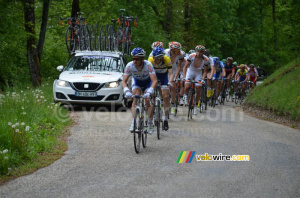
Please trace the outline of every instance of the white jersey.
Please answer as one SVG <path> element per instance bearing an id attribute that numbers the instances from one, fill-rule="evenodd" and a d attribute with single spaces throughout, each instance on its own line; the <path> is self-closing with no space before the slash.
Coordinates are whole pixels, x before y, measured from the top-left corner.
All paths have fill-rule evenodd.
<path id="1" fill-rule="evenodd" d="M 176 72 L 179 60 L 183 60 L 184 64 L 185 63 L 186 59 L 185 58 L 185 52 L 182 50 L 180 50 L 180 55 L 176 56 L 175 60 L 172 60 L 171 53 L 171 49 L 166 49 L 165 52 L 166 55 L 170 57 L 172 64 L 173 73 Z M 183 63 L 181 66 L 181 72 L 182 70 L 184 65 Z"/>
<path id="2" fill-rule="evenodd" d="M 150 79 L 150 75 L 153 74 L 155 74 L 155 71 L 150 61 L 144 60 L 144 62 L 142 70 L 139 71 L 134 65 L 133 61 L 129 62 L 126 66 L 124 75 L 131 75 L 137 80 L 144 81 Z"/>
<path id="3" fill-rule="evenodd" d="M 198 66 L 197 69 L 194 65 L 194 62 L 196 57 L 196 53 L 191 53 L 193 54 L 190 54 L 188 59 L 187 59 L 190 63 L 188 70 L 190 70 L 196 72 L 200 72 L 201 70 L 201 73 L 204 68 L 205 63 L 206 64 L 210 64 L 213 65 L 213 62 L 211 58 L 210 60 L 207 56 L 203 55 L 203 59 L 202 57 L 203 60 L 199 68 Z"/>

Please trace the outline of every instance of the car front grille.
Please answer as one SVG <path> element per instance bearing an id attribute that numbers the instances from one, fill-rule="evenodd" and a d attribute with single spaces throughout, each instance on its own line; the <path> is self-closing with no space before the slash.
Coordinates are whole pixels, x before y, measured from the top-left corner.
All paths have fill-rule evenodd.
<path id="1" fill-rule="evenodd" d="M 74 82 L 73 84 L 73 88 L 75 88 L 75 90 L 88 91 L 95 91 L 99 90 L 103 85 L 104 87 L 104 84 L 96 83 L 84 83 Z"/>
<path id="2" fill-rule="evenodd" d="M 96 101 L 100 101 L 105 97 L 102 95 L 95 97 L 83 97 L 72 95 L 68 95 L 68 97 L 72 100 L 89 100 Z"/>

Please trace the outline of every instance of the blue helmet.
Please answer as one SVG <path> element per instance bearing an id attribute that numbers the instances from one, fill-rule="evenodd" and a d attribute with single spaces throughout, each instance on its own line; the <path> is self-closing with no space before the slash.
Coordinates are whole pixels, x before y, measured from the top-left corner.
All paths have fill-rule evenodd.
<path id="1" fill-rule="evenodd" d="M 219 57 L 213 57 L 213 60 L 214 64 L 218 63 L 220 61 Z"/>
<path id="2" fill-rule="evenodd" d="M 132 56 L 145 57 L 146 53 L 144 50 L 144 49 L 137 47 L 139 48 L 134 48 L 131 53 Z"/>
<path id="3" fill-rule="evenodd" d="M 165 48 L 155 47 L 152 52 L 153 53 L 153 57 L 161 57 L 165 55 L 164 50 L 164 49 Z"/>

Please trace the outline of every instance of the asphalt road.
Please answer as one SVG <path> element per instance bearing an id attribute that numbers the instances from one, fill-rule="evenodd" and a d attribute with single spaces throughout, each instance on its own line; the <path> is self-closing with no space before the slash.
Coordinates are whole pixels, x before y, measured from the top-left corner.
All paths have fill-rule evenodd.
<path id="1" fill-rule="evenodd" d="M 64 156 L 53 164 L 34 173 L 14 180 L 0 187 L 0 197 L 31 197 L 185 197 L 300 197 L 300 131 L 277 124 L 256 119 L 247 115 L 237 106 L 227 102 L 227 105 L 206 111 L 206 113 L 199 114 L 195 119 L 186 121 L 187 113 L 180 110 L 178 118 L 171 118 L 169 131 L 163 132 L 161 140 L 157 140 L 156 135 L 149 136 L 146 148 L 138 154 L 134 152 L 132 135 L 128 131 L 131 117 L 130 112 L 118 112 L 112 111 L 100 112 L 104 107 L 82 111 L 78 109 L 71 114 L 77 123 L 71 130 L 71 135 L 68 140 L 69 149 Z M 250 161 L 196 161 L 196 155 L 206 154 L 211 155 L 250 155 Z M 176 163 L 181 151 L 195 151 L 195 155 L 191 163 Z"/>

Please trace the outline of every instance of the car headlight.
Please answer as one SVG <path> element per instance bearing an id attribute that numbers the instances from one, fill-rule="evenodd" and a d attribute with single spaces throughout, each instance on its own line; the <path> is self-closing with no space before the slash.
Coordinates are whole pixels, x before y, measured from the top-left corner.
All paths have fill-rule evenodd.
<path id="1" fill-rule="evenodd" d="M 108 88 L 115 88 L 119 86 L 120 84 L 120 82 L 116 81 L 118 82 L 114 82 L 106 83 L 107 84 L 103 87 Z"/>
<path id="2" fill-rule="evenodd" d="M 66 87 L 70 87 L 70 86 L 69 82 L 62 80 L 57 80 L 57 85 L 59 86 Z"/>

